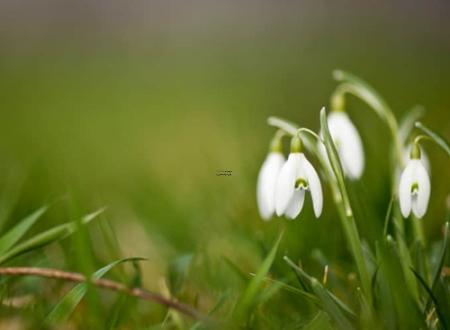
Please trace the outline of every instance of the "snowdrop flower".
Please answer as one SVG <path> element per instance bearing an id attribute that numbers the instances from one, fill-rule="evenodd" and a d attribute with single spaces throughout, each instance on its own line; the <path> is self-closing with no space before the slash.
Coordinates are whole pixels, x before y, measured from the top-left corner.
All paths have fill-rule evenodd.
<path id="1" fill-rule="evenodd" d="M 362 142 L 359 134 L 356 128 L 348 116 L 344 111 L 332 111 L 327 118 L 330 133 L 336 146 L 345 175 L 351 179 L 357 179 L 361 177 L 364 169 L 364 154 Z M 318 149 L 326 154 L 324 147 L 322 146 Z"/>
<path id="2" fill-rule="evenodd" d="M 416 148 L 412 148 L 411 156 L 401 176 L 399 186 L 399 198 L 401 213 L 406 219 L 412 211 L 417 218 L 422 218 L 424 215 L 427 209 L 430 196 L 430 181 L 429 176 L 420 155 L 420 149 Z"/>
<path id="3" fill-rule="evenodd" d="M 258 176 L 257 185 L 257 199 L 259 212 L 261 216 L 264 220 L 269 220 L 272 216 L 275 210 L 275 191 L 276 183 L 280 169 L 285 162 L 285 158 L 281 152 L 275 151 L 271 151 L 267 156 L 262 166 Z"/>
<path id="4" fill-rule="evenodd" d="M 323 200 L 321 184 L 317 173 L 310 162 L 306 159 L 305 155 L 301 152 L 301 141 L 298 137 L 294 137 L 289 157 L 282 167 L 279 174 L 275 191 L 275 209 L 278 216 L 284 215 L 292 220 L 297 217 L 301 211 L 304 203 L 305 191 L 310 191 L 315 215 L 318 218 L 322 212 Z"/>

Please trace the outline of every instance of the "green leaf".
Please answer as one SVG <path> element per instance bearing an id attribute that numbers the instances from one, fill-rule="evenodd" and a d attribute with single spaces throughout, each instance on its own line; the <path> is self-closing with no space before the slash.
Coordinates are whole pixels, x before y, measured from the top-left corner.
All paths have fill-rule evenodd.
<path id="1" fill-rule="evenodd" d="M 450 155 L 450 147 L 448 142 L 439 134 L 430 129 L 424 125 L 420 122 L 415 122 L 415 126 L 424 132 L 437 144 L 446 152 L 449 157 Z"/>
<path id="2" fill-rule="evenodd" d="M 88 283 L 79 283 L 68 292 L 54 307 L 47 316 L 46 321 L 49 324 L 53 324 L 66 321 L 70 316 L 80 302 L 82 300 L 88 289 Z M 94 280 L 100 279 L 102 277 L 110 270 L 115 266 L 119 264 L 124 262 L 142 260 L 146 260 L 145 258 L 133 257 L 131 258 L 126 258 L 115 261 L 103 267 L 98 270 L 93 274 L 91 279 Z"/>
<path id="3" fill-rule="evenodd" d="M 325 309 L 323 297 L 322 298 L 317 295 L 317 287 L 320 286 L 337 306 L 344 312 L 351 317 L 355 317 L 356 315 L 352 310 L 331 292 L 322 286 L 318 280 L 311 276 L 307 274 L 304 270 L 299 267 L 291 260 L 285 256 L 284 259 L 293 270 L 299 275 L 301 283 L 305 286 L 307 290 L 313 292 L 320 302 L 319 306 L 326 311 Z M 313 286 L 313 282 L 316 287 L 315 289 Z M 327 302 L 328 304 L 328 297 Z"/>
<path id="4" fill-rule="evenodd" d="M 238 275 L 239 278 L 243 281 L 247 281 L 249 277 L 248 278 L 248 274 L 247 274 L 242 270 L 231 260 L 226 256 L 222 256 L 222 258 L 229 267 L 234 273 Z"/>
<path id="5" fill-rule="evenodd" d="M 352 325 L 349 321 L 344 315 L 337 304 L 323 287 L 317 279 L 313 278 L 311 284 L 313 291 L 320 300 L 321 300 L 324 311 L 328 313 L 328 314 L 335 322 L 338 327 L 342 329 L 353 329 Z"/>
<path id="6" fill-rule="evenodd" d="M 18 241 L 22 238 L 25 234 L 43 214 L 47 211 L 48 207 L 44 206 L 34 212 L 23 219 L 15 226 L 0 238 L 0 255 L 6 252 Z"/>
<path id="7" fill-rule="evenodd" d="M 330 322 L 330 320 L 327 314 L 322 311 L 320 311 L 314 316 L 315 317 L 311 320 L 300 329 L 305 330 L 332 330 L 333 328 Z"/>
<path id="8" fill-rule="evenodd" d="M 234 312 L 238 319 L 239 319 L 249 314 L 256 303 L 256 297 L 266 276 L 267 275 L 274 260 L 278 249 L 279 244 L 281 240 L 282 234 L 280 235 L 267 256 L 259 268 L 255 275 L 250 281 L 245 290 L 239 299 L 236 305 Z"/>
<path id="9" fill-rule="evenodd" d="M 388 238 L 377 245 L 377 255 L 379 266 L 379 270 L 377 276 L 381 291 L 379 296 L 381 308 L 387 307 L 390 303 L 392 305 L 382 312 L 384 319 L 392 327 L 404 329 L 421 328 L 425 327 L 423 315 L 418 306 L 413 293 L 405 281 L 405 275 L 401 261 L 401 256 L 399 253 L 397 245 L 389 235 Z"/>
<path id="10" fill-rule="evenodd" d="M 436 284 L 441 276 L 442 269 L 444 265 L 445 260 L 449 246 L 450 225 L 450 223 L 446 221 L 444 228 L 444 237 L 441 255 L 439 261 L 438 266 L 435 271 L 433 278 L 432 286 L 433 292 L 436 285 Z"/>
<path id="11" fill-rule="evenodd" d="M 56 241 L 64 238 L 75 232 L 77 228 L 78 224 L 75 220 L 52 228 L 48 230 L 38 234 L 31 238 L 23 242 L 18 244 L 5 253 L 0 256 L 0 264 L 1 264 L 15 257 L 24 253 L 38 248 L 49 244 Z M 87 215 L 81 219 L 81 224 L 87 224 L 94 219 L 101 213 L 105 210 L 103 208 L 99 210 Z"/>
<path id="12" fill-rule="evenodd" d="M 176 258 L 169 264 L 168 273 L 168 284 L 172 295 L 176 296 L 180 290 L 188 275 L 189 270 L 193 259 L 193 254 L 187 254 Z"/>
<path id="13" fill-rule="evenodd" d="M 447 324 L 446 326 L 444 315 L 440 308 L 439 304 L 431 289 L 427 284 L 425 280 L 421 277 L 419 273 L 417 272 L 411 267 L 411 270 L 418 280 L 429 296 L 430 299 L 432 300 L 436 310 L 439 320 L 441 323 L 444 329 L 447 329 Z"/>

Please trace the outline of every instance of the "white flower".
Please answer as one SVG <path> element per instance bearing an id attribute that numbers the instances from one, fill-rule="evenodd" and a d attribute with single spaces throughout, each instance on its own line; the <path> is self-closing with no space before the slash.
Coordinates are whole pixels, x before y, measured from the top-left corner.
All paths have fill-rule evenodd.
<path id="1" fill-rule="evenodd" d="M 330 133 L 336 146 L 345 175 L 351 179 L 357 179 L 361 177 L 364 169 L 364 154 L 362 142 L 359 134 L 356 128 L 346 113 L 342 111 L 332 111 L 327 118 Z M 323 153 L 325 151 L 323 147 L 321 147 Z"/>
<path id="2" fill-rule="evenodd" d="M 259 212 L 261 216 L 264 220 L 269 220 L 272 216 L 275 210 L 275 188 L 278 175 L 281 168 L 285 161 L 283 154 L 279 152 L 270 152 L 267 156 L 263 164 L 259 173 L 257 184 L 257 199 Z"/>
<path id="3" fill-rule="evenodd" d="M 297 218 L 303 206 L 305 193 L 306 190 L 310 190 L 315 216 L 319 217 L 322 211 L 323 200 L 321 184 L 317 173 L 311 164 L 306 158 L 303 153 L 293 152 L 289 156 L 287 160 L 281 169 L 278 178 L 275 193 L 275 209 L 278 216 L 285 215 L 291 219 Z"/>
<path id="4" fill-rule="evenodd" d="M 418 159 L 410 159 L 400 178 L 399 189 L 399 198 L 401 213 L 406 218 L 409 216 L 412 210 L 413 214 L 418 218 L 422 218 L 427 209 L 430 195 L 430 181 L 428 173 L 425 168 L 422 161 Z"/>

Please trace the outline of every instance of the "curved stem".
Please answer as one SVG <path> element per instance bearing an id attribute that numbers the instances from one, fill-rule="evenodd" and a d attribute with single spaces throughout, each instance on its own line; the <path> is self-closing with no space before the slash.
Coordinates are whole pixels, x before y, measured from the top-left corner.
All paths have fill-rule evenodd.
<path id="1" fill-rule="evenodd" d="M 138 298 L 154 302 L 176 310 L 195 319 L 206 320 L 207 318 L 189 306 L 183 304 L 173 300 L 166 298 L 161 295 L 138 287 L 130 288 L 121 283 L 105 279 L 94 279 L 89 282 L 95 286 L 119 292 Z M 21 276 L 36 276 L 56 279 L 60 279 L 72 282 L 83 282 L 90 281 L 83 274 L 63 271 L 56 269 L 33 267 L 7 267 L 3 268 L 0 268 L 0 275 Z"/>
<path id="2" fill-rule="evenodd" d="M 294 124 L 293 123 L 278 117 L 276 117 L 272 116 L 267 119 L 267 123 L 271 126 L 273 126 L 285 131 L 287 133 L 293 136 L 297 133 L 298 128 L 299 127 Z"/>
<path id="3" fill-rule="evenodd" d="M 345 82 L 337 86 L 331 98 L 331 102 L 332 110 L 339 111 L 344 109 L 345 105 L 345 94 L 350 94 L 355 96 L 366 102 L 387 125 L 394 141 L 394 147 L 397 160 L 402 168 L 404 165 L 402 154 L 402 145 L 400 140 L 398 124 L 392 111 L 384 101 L 371 89 L 353 83 Z"/>
<path id="4" fill-rule="evenodd" d="M 424 125 L 420 122 L 415 122 L 415 127 L 421 130 L 425 133 L 439 146 L 450 156 L 450 147 L 447 141 L 436 133 Z"/>
<path id="5" fill-rule="evenodd" d="M 318 142 L 323 143 L 323 142 L 319 135 L 310 129 L 303 127 L 298 129 L 296 134 L 300 137 L 300 133 L 305 132 L 309 134 L 317 140 Z"/>

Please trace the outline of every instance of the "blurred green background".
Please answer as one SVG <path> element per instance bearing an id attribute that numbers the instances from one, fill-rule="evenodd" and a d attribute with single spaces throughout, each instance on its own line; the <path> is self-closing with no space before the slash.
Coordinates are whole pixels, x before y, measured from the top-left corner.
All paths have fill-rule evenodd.
<path id="1" fill-rule="evenodd" d="M 200 292 L 200 306 L 209 306 L 215 294 L 236 285 L 223 256 L 233 260 L 245 271 L 253 271 L 282 228 L 287 229 L 282 245 L 282 253 L 309 262 L 312 273 L 320 274 L 321 269 L 312 261 L 319 250 L 336 266 L 351 262 L 329 193 L 325 187 L 325 209 L 320 221 L 314 219 L 309 200 L 297 221 L 275 219 L 269 223 L 262 222 L 257 212 L 255 196 L 256 177 L 274 130 L 266 125 L 267 116 L 276 114 L 317 130 L 319 109 L 327 104 L 335 85 L 330 72 L 336 68 L 348 70 L 368 81 L 384 96 L 399 118 L 414 105 L 421 104 L 428 110 L 423 122 L 450 139 L 450 6 L 444 1 L 389 2 L 347 1 L 343 2 L 239 1 L 45 1 L 5 1 L 0 3 L 0 189 L 1 195 L 0 224 L 3 231 L 32 210 L 46 203 L 54 203 L 52 209 L 38 225 L 36 231 L 104 206 L 109 207 L 101 221 L 110 223 L 117 236 L 120 256 L 145 256 L 150 260 L 142 264 L 144 286 L 159 291 L 158 280 L 166 274 L 168 262 L 177 255 L 196 253 L 196 269 L 190 280 L 192 291 Z M 359 226 L 365 238 L 377 238 L 390 197 L 387 151 L 389 140 L 388 130 L 363 103 L 351 98 L 348 109 L 363 138 L 367 157 L 367 165 L 362 181 L 353 186 Z M 423 221 L 429 238 L 436 238 L 444 221 L 449 183 L 448 161 L 437 147 L 429 143 L 426 148 L 432 164 L 432 195 L 429 211 Z M 80 270 L 82 256 L 72 238 L 57 248 L 46 250 L 46 266 Z M 94 269 L 114 259 L 97 225 L 93 223 L 84 241 Z M 232 177 L 216 176 L 216 170 L 233 170 Z"/>

